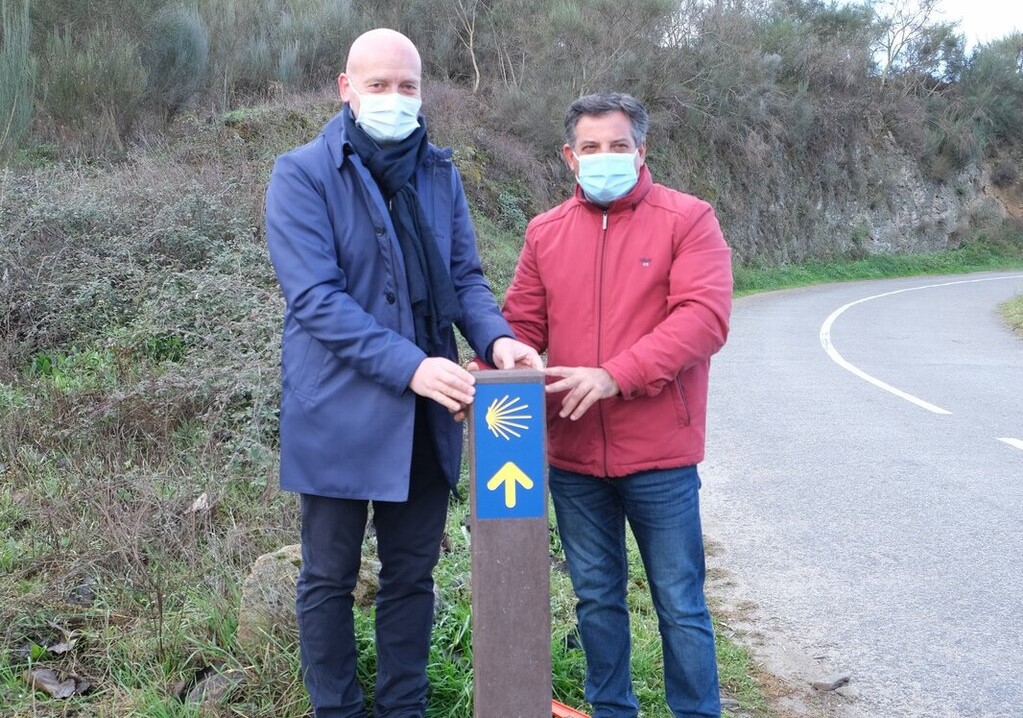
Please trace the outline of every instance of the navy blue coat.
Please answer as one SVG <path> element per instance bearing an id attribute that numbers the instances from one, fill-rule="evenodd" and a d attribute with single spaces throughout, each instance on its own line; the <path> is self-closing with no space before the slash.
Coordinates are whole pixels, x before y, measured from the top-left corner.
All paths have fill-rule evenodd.
<path id="1" fill-rule="evenodd" d="M 266 225 L 270 254 L 286 303 L 282 344 L 282 397 L 280 423 L 282 489 L 339 498 L 403 501 L 407 499 L 416 399 L 408 384 L 425 355 L 416 345 L 402 254 L 384 200 L 370 174 L 346 142 L 341 114 L 334 117 L 315 140 L 277 158 L 267 190 Z M 497 306 L 482 271 L 461 179 L 451 160 L 451 151 L 431 146 L 414 180 L 443 258 L 447 260 L 462 312 L 456 326 L 481 357 L 496 338 L 512 335 Z M 452 487 L 458 483 L 463 431 L 443 406 L 429 401 L 437 455 Z M 449 326 L 445 356 L 458 361 L 453 329 Z"/>

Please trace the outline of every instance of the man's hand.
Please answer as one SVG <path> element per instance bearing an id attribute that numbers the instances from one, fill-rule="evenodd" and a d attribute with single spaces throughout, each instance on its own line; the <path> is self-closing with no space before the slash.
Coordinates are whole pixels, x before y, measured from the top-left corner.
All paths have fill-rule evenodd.
<path id="1" fill-rule="evenodd" d="M 457 410 L 452 412 L 452 417 L 455 422 L 461 422 L 466 418 L 469 404 L 462 404 Z M 471 373 L 477 372 L 480 368 L 479 364 L 474 361 L 471 361 L 466 364 L 466 370 Z"/>
<path id="2" fill-rule="evenodd" d="M 492 344 L 491 353 L 494 366 L 498 369 L 511 369 L 522 368 L 544 370 L 543 362 L 537 351 L 528 345 L 509 337 L 500 337 Z"/>
<path id="3" fill-rule="evenodd" d="M 562 418 L 569 418 L 574 421 L 579 419 L 596 401 L 614 396 L 619 393 L 619 387 L 611 375 L 605 369 L 594 367 L 548 367 L 545 372 L 546 376 L 563 377 L 559 380 L 545 386 L 546 393 L 569 392 L 562 401 L 562 407 L 558 415 Z"/>
<path id="4" fill-rule="evenodd" d="M 472 402 L 475 391 L 475 377 L 456 363 L 441 357 L 428 357 L 420 363 L 411 380 L 409 386 L 416 394 L 436 401 L 453 413 L 461 410 Z"/>

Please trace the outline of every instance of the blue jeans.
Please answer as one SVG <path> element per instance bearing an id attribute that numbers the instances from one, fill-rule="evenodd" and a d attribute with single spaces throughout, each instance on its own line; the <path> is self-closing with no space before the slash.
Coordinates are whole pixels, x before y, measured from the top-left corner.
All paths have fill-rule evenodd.
<path id="1" fill-rule="evenodd" d="M 549 481 L 559 531 L 577 600 L 576 612 L 587 665 L 585 696 L 594 708 L 593 718 L 637 718 L 639 705 L 632 689 L 630 624 L 626 596 L 628 566 L 625 533 L 626 518 L 640 550 L 659 623 L 662 644 L 666 701 L 676 718 L 721 716 L 714 635 L 704 595 L 705 565 L 698 496 L 700 481 L 695 465 L 676 469 L 640 472 L 620 479 L 598 478 L 550 468 Z"/>

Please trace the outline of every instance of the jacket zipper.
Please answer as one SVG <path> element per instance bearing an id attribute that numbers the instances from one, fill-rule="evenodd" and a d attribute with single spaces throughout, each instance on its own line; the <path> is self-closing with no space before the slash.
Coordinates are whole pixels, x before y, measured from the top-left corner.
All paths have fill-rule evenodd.
<path id="1" fill-rule="evenodd" d="M 597 329 L 598 333 L 597 340 L 597 367 L 601 366 L 602 356 L 604 279 L 605 259 L 608 231 L 608 213 L 606 209 L 602 212 L 602 228 L 600 254 L 600 261 L 598 275 L 598 306 Z M 603 475 L 608 476 L 608 446 L 603 402 L 597 402 L 603 448 Z"/>

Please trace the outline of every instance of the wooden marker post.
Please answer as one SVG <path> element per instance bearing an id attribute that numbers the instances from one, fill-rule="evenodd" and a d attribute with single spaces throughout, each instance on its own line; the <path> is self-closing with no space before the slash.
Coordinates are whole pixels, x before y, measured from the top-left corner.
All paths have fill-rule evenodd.
<path id="1" fill-rule="evenodd" d="M 547 516 L 546 443 L 543 373 L 533 370 L 482 371 L 476 374 L 476 391 L 469 418 L 469 447 L 471 524 L 474 693 L 474 718 L 549 718 L 552 714 L 549 558 L 549 528 Z"/>

